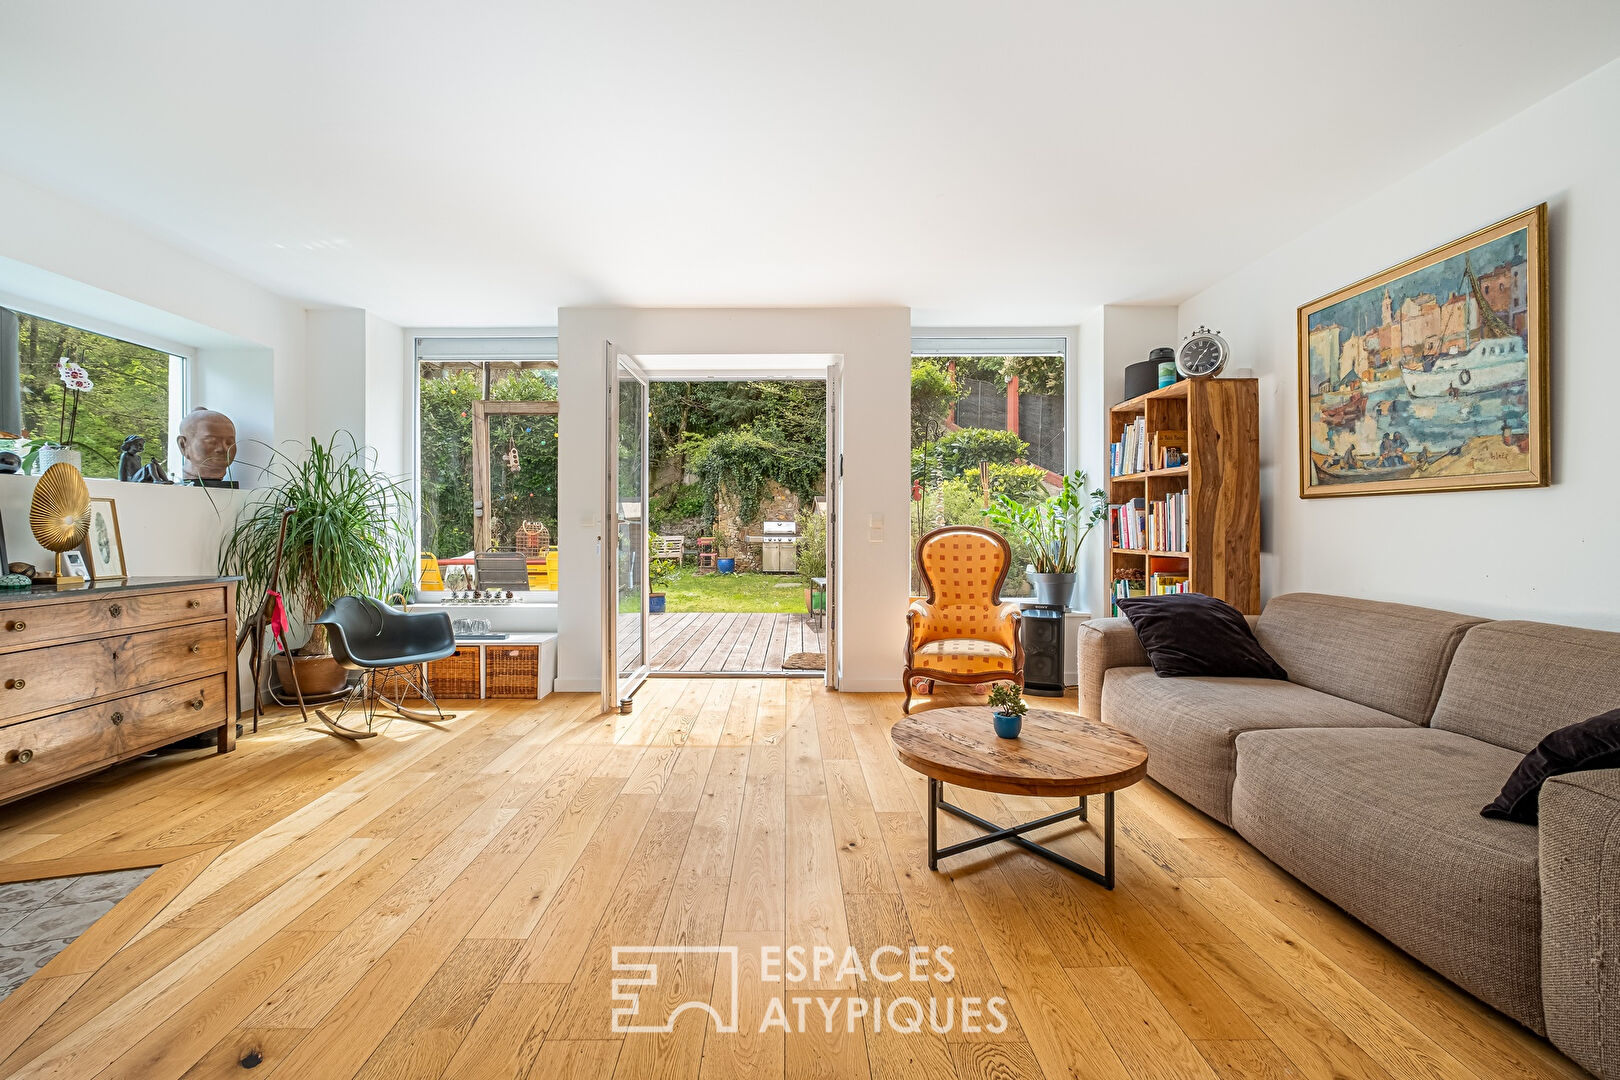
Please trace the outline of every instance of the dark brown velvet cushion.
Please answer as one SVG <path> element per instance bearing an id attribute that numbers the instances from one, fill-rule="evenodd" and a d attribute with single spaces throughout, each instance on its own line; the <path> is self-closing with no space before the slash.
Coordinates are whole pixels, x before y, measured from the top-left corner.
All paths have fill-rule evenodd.
<path id="1" fill-rule="evenodd" d="M 1620 767 L 1620 709 L 1615 709 L 1587 720 L 1560 728 L 1548 734 L 1518 764 L 1495 800 L 1480 811 L 1483 816 L 1536 824 L 1538 820 L 1540 789 L 1548 777 L 1577 771 Z"/>
<path id="2" fill-rule="evenodd" d="M 1121 612 L 1129 619 L 1157 675 L 1162 678 L 1198 676 L 1287 679 L 1287 672 L 1260 646 L 1243 615 L 1232 606 L 1216 598 L 1194 593 L 1165 596 L 1125 598 L 1116 601 Z"/>

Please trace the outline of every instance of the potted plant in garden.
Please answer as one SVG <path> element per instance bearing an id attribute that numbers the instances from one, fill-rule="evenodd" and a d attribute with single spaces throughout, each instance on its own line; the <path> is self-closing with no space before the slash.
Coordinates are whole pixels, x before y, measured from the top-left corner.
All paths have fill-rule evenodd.
<path id="1" fill-rule="evenodd" d="M 993 722 L 996 734 L 1003 739 L 1014 739 L 1020 735 L 1024 715 L 1029 707 L 1022 697 L 1021 687 L 1011 682 L 999 682 L 991 688 L 987 701 L 994 711 Z"/>
<path id="2" fill-rule="evenodd" d="M 1080 549 L 1092 531 L 1108 514 L 1108 496 L 1101 488 L 1085 494 L 1088 477 L 1082 469 L 1065 477 L 1059 493 L 1038 502 L 1025 503 L 1004 494 L 996 496 L 984 512 L 987 519 L 1007 533 L 1025 538 L 1033 546 L 1034 560 L 1027 574 L 1034 588 L 1036 604 L 1066 607 L 1073 588 Z"/>
<path id="3" fill-rule="evenodd" d="M 676 569 L 676 563 L 672 559 L 650 557 L 648 564 L 649 580 L 651 587 L 648 599 L 648 613 L 663 613 L 666 609 L 666 594 L 663 590 L 672 578 Z M 648 533 L 648 552 L 658 549 L 661 539 L 657 533 Z"/>
<path id="4" fill-rule="evenodd" d="M 269 585 L 284 508 L 297 508 L 287 525 L 281 575 L 288 617 L 307 627 L 337 596 L 352 595 L 383 597 L 409 589 L 414 569 L 411 495 L 400 482 L 376 470 L 373 452 L 356 444 L 345 432 L 323 445 L 311 438 L 307 451 L 295 456 L 272 448 L 262 485 L 222 541 L 219 560 L 220 572 L 245 578 L 240 595 L 254 605 Z M 343 688 L 347 673 L 326 652 L 324 635 L 317 626 L 309 641 L 293 653 L 298 685 L 305 694 L 331 693 Z M 277 676 L 284 687 L 292 683 L 287 657 L 277 656 Z"/>

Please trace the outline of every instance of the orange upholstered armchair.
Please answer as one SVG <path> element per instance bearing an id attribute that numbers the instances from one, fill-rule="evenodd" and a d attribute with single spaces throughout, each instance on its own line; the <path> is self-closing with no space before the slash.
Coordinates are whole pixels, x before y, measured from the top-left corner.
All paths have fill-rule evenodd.
<path id="1" fill-rule="evenodd" d="M 928 532 L 919 541 L 916 558 L 927 596 L 912 602 L 907 613 L 908 634 L 905 646 L 904 711 L 909 713 L 914 679 L 970 685 L 1005 680 L 1024 685 L 1024 655 L 1021 643 L 1019 605 L 1001 602 L 1000 591 L 1008 572 L 1012 552 L 1004 538 L 989 529 L 967 526 L 948 526 Z"/>

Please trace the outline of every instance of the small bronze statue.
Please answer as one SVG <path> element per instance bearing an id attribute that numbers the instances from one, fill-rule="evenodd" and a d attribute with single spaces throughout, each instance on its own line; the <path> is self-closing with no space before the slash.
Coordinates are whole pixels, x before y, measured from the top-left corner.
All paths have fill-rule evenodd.
<path id="1" fill-rule="evenodd" d="M 141 457 L 144 450 L 145 438 L 138 435 L 130 435 L 123 441 L 118 461 L 118 479 L 123 482 L 132 482 L 142 468 Z"/>
<path id="2" fill-rule="evenodd" d="M 168 484 L 172 483 L 161 462 L 154 460 L 143 466 L 131 477 L 134 483 Z"/>
<path id="3" fill-rule="evenodd" d="M 176 443 L 184 461 L 182 469 L 182 482 L 200 486 L 235 487 L 235 483 L 224 479 L 235 458 L 237 449 L 236 430 L 233 422 L 225 414 L 199 406 L 186 415 L 182 421 Z"/>

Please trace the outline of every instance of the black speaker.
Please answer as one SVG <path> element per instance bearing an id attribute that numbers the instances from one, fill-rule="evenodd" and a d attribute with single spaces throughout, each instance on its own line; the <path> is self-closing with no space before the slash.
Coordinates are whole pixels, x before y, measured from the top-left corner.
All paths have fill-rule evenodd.
<path id="1" fill-rule="evenodd" d="M 1150 351 L 1148 360 L 1128 365 L 1124 374 L 1124 396 L 1122 400 L 1129 400 L 1159 388 L 1159 370 L 1161 363 L 1168 362 L 1173 364 L 1175 357 L 1174 349 L 1167 347 L 1159 347 Z M 1181 376 L 1177 372 L 1176 381 L 1181 381 Z"/>
<path id="2" fill-rule="evenodd" d="M 1025 694 L 1038 696 L 1062 696 L 1064 692 L 1064 613 L 1063 609 L 1028 605 L 1023 609 L 1022 638 L 1025 654 Z"/>

